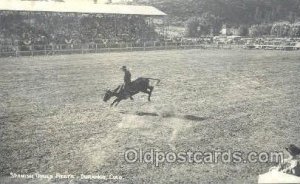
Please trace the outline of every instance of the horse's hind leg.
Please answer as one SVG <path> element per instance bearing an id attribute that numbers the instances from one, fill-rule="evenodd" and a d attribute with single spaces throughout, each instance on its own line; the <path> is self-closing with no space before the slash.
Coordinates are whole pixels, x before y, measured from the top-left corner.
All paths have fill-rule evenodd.
<path id="1" fill-rule="evenodd" d="M 153 86 L 148 86 L 149 92 L 147 89 L 148 97 L 148 101 L 151 101 L 151 98 L 150 100 L 152 93 L 152 92 L 154 88 Z"/>
<path id="2" fill-rule="evenodd" d="M 146 89 L 141 91 L 141 92 L 148 94 L 148 101 L 150 101 L 151 91 L 149 91 Z"/>
<path id="3" fill-rule="evenodd" d="M 152 94 L 154 87 L 153 86 L 149 86 L 150 91 L 148 100 L 150 101 L 150 98 Z"/>
<path id="4" fill-rule="evenodd" d="M 153 86 L 148 86 L 148 89 L 150 90 L 151 94 L 154 88 Z"/>

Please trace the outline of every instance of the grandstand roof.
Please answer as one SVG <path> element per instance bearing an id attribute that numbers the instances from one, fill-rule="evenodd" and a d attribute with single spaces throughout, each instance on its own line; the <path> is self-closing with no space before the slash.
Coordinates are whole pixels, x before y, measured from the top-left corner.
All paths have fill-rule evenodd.
<path id="1" fill-rule="evenodd" d="M 6 1 L 4 0 L 0 0 L 0 10 L 21 11 L 44 12 L 58 12 L 81 13 L 104 14 L 114 14 L 133 15 L 156 16 L 165 16 L 166 14 L 154 7 L 150 6 L 123 5 L 96 4 L 85 2 L 75 1 L 57 2 L 49 1 L 51 2 L 43 1 L 30 1 L 10 0 Z"/>

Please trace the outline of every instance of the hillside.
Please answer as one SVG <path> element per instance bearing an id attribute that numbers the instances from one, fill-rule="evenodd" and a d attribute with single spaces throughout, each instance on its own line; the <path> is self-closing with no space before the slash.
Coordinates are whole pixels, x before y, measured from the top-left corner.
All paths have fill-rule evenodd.
<path id="1" fill-rule="evenodd" d="M 171 20 L 171 24 L 181 24 L 189 18 L 194 16 L 199 17 L 203 15 L 208 13 L 219 18 L 222 22 L 228 24 L 232 25 L 236 25 L 247 24 L 247 25 L 264 23 L 270 23 L 284 20 L 292 22 L 299 20 L 300 14 L 300 0 L 184 0 L 186 1 L 178 0 L 152 0 L 150 4 L 160 9 L 169 14 Z"/>

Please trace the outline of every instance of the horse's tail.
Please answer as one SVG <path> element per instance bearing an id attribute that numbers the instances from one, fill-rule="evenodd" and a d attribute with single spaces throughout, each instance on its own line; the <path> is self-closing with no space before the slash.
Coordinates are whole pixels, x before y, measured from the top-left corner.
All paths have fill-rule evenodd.
<path id="1" fill-rule="evenodd" d="M 160 79 L 150 78 L 145 78 L 147 79 L 157 81 L 156 85 L 160 85 L 159 84 L 161 80 Z"/>

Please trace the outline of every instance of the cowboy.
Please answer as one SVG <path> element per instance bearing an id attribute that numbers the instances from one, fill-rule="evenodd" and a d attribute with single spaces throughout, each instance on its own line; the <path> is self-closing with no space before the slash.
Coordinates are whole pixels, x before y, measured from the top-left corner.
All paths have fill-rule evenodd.
<path id="1" fill-rule="evenodd" d="M 124 86 L 123 90 L 128 92 L 128 96 L 129 95 L 131 100 L 133 99 L 131 95 L 130 94 L 131 90 L 130 92 L 131 80 L 131 74 L 129 70 L 128 70 L 126 66 L 122 66 L 121 70 L 124 72 Z"/>
<path id="2" fill-rule="evenodd" d="M 129 70 L 128 70 L 126 66 L 122 66 L 121 70 L 123 71 L 125 75 L 124 76 L 124 81 L 125 87 L 128 87 L 130 85 L 131 81 L 131 74 Z"/>

